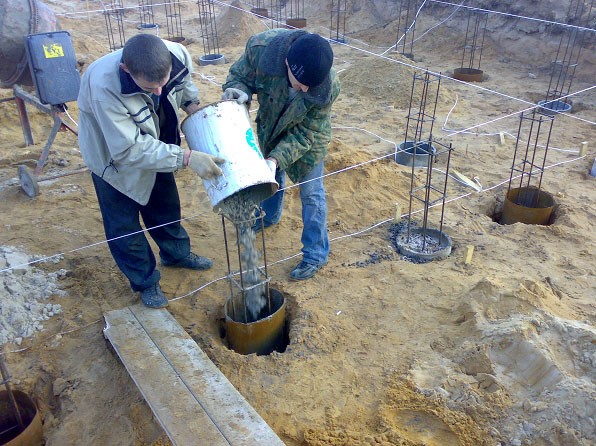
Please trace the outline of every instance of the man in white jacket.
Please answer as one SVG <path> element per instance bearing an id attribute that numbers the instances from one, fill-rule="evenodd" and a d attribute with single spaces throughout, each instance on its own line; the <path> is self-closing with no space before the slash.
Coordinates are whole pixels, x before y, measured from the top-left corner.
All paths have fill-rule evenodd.
<path id="1" fill-rule="evenodd" d="M 212 260 L 191 253 L 189 236 L 180 223 L 181 215 L 179 196 L 173 172 L 187 165 L 203 179 L 213 178 L 223 173 L 217 165 L 225 160 L 180 147 L 178 110 L 182 108 L 188 115 L 199 108 L 198 90 L 191 79 L 192 63 L 190 55 L 182 45 L 165 41 L 153 35 L 139 34 L 129 39 L 123 48 L 100 58 L 89 66 L 82 77 L 78 100 L 79 112 L 79 144 L 84 161 L 90 169 L 104 223 L 105 232 L 112 255 L 118 266 L 128 279 L 133 290 L 140 293 L 141 300 L 147 307 L 160 308 L 169 304 L 159 285 L 160 273 L 156 268 L 156 259 L 141 227 L 139 215 L 158 246 L 161 265 L 203 270 L 211 268 Z"/>

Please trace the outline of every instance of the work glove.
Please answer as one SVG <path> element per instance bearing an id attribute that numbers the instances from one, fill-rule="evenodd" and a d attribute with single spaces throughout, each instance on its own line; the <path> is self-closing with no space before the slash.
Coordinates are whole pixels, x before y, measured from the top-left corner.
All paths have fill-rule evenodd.
<path id="1" fill-rule="evenodd" d="M 271 158 L 268 158 L 265 160 L 267 165 L 275 177 L 277 167 L 277 163 L 275 159 Z"/>
<path id="2" fill-rule="evenodd" d="M 247 103 L 249 99 L 248 94 L 243 91 L 239 89 L 235 88 L 227 88 L 224 92 L 222 96 L 222 100 L 230 100 L 235 99 L 237 103 L 241 105 Z"/>
<path id="3" fill-rule="evenodd" d="M 213 179 L 223 174 L 222 170 L 217 166 L 225 163 L 225 159 L 200 152 L 192 150 L 188 162 L 188 166 L 200 177 L 205 180 Z"/>

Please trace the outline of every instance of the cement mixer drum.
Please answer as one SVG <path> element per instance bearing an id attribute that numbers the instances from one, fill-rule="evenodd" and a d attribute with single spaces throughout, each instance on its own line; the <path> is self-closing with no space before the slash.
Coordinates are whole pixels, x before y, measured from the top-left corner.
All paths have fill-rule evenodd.
<path id="1" fill-rule="evenodd" d="M 0 61 L 0 88 L 11 88 L 15 84 L 32 86 L 33 84 L 28 66 L 24 42 L 24 35 L 55 31 L 59 30 L 57 19 L 53 11 L 46 5 L 38 0 L 0 0 Z"/>

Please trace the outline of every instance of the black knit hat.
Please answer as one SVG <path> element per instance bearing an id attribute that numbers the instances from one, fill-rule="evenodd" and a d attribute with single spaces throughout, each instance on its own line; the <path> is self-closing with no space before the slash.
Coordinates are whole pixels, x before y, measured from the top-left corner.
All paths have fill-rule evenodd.
<path id="1" fill-rule="evenodd" d="M 290 70 L 298 82 L 309 87 L 315 87 L 321 84 L 329 74 L 333 61 L 333 51 L 328 41 L 316 34 L 307 33 L 301 36 L 294 41 L 290 47 L 286 57 Z"/>

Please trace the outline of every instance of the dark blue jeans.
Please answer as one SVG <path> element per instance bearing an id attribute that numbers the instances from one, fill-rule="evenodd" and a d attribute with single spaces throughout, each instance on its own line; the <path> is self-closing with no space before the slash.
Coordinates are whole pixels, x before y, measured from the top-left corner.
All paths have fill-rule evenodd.
<path id="1" fill-rule="evenodd" d="M 160 281 L 160 274 L 156 267 L 156 260 L 140 223 L 139 214 L 147 228 L 159 226 L 148 231 L 160 250 L 160 257 L 167 261 L 176 261 L 187 257 L 190 252 L 190 238 L 180 222 L 181 214 L 179 196 L 173 173 L 157 173 L 156 181 L 148 203 L 143 206 L 121 193 L 95 174 L 92 177 L 102 215 L 105 233 L 111 253 L 117 265 L 130 282 L 131 288 L 135 291 L 141 291 Z"/>
<path id="2" fill-rule="evenodd" d="M 320 161 L 311 172 L 302 179 L 303 184 L 299 185 L 300 196 L 302 207 L 302 213 L 303 229 L 301 239 L 302 245 L 303 261 L 319 266 L 326 265 L 330 249 L 327 230 L 327 209 L 325 192 L 322 175 L 324 174 L 324 162 Z M 276 174 L 276 180 L 279 184 L 281 190 L 260 204 L 266 215 L 263 219 L 266 227 L 278 223 L 282 217 L 285 181 L 285 173 L 277 169 Z"/>

